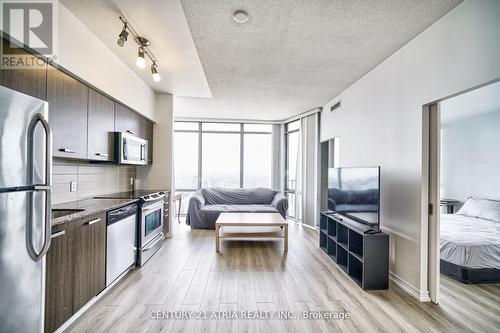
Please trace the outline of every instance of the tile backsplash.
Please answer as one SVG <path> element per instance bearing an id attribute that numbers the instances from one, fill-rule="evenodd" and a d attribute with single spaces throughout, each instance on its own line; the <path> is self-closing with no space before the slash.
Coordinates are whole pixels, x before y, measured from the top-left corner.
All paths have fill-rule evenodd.
<path id="1" fill-rule="evenodd" d="M 81 162 L 54 158 L 53 163 L 53 179 L 52 203 L 55 204 L 83 199 L 98 195 L 102 195 L 133 190 L 133 186 L 130 182 L 130 178 L 136 179 L 136 166 L 120 166 L 112 164 L 93 164 L 86 162 Z M 72 183 L 76 185 L 76 191 L 70 191 Z"/>

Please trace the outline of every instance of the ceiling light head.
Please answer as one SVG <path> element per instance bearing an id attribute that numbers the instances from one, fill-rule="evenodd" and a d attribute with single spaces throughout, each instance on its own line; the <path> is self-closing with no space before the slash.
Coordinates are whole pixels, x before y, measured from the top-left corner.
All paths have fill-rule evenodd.
<path id="1" fill-rule="evenodd" d="M 137 59 L 136 61 L 136 65 L 140 68 L 145 68 L 146 64 L 145 57 L 145 53 L 143 48 L 139 46 Z"/>
<path id="2" fill-rule="evenodd" d="M 236 10 L 233 14 L 233 18 L 236 22 L 241 24 L 245 23 L 249 20 L 249 16 L 247 11 L 240 9 L 241 10 Z"/>
<path id="3" fill-rule="evenodd" d="M 119 35 L 119 37 L 117 43 L 119 46 L 123 47 L 125 43 L 127 40 L 129 33 L 127 30 L 127 24 L 125 23 L 123 28 Z"/>
<path id="4" fill-rule="evenodd" d="M 144 46 L 142 47 L 146 47 L 150 46 L 150 41 L 147 39 L 143 37 L 139 36 L 136 39 L 139 45 Z"/>
<path id="5" fill-rule="evenodd" d="M 157 62 L 153 62 L 153 64 L 151 66 L 151 70 L 153 78 L 153 79 L 155 82 L 159 82 L 161 79 L 161 77 L 158 71 L 158 67 L 156 63 Z"/>

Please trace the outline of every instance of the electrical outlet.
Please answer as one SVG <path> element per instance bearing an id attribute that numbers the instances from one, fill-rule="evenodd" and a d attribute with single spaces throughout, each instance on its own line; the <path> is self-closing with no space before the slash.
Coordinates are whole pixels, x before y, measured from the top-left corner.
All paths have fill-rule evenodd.
<path id="1" fill-rule="evenodd" d="M 134 184 L 134 178 L 132 177 L 130 177 L 130 185 L 133 186 Z"/>
<path id="2" fill-rule="evenodd" d="M 70 184 L 70 192 L 73 192 L 77 191 L 77 182 L 75 181 L 71 181 Z"/>

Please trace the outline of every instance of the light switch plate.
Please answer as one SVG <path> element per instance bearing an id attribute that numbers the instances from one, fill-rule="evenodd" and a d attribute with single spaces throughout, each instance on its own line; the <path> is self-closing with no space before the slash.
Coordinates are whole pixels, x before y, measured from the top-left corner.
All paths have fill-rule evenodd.
<path id="1" fill-rule="evenodd" d="M 77 182 L 75 181 L 71 181 L 70 184 L 70 192 L 73 192 L 77 191 Z"/>
<path id="2" fill-rule="evenodd" d="M 130 185 L 133 186 L 134 184 L 134 178 L 132 177 L 130 177 Z"/>

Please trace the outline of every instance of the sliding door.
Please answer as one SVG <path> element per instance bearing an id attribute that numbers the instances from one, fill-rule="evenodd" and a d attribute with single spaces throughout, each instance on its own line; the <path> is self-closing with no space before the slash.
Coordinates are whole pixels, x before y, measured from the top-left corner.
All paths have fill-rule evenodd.
<path id="1" fill-rule="evenodd" d="M 288 216 L 293 219 L 300 221 L 301 219 L 301 184 L 302 186 L 301 178 L 302 174 L 301 151 L 301 122 L 299 120 L 286 124 L 285 133 L 286 157 L 286 166 L 285 193 L 289 202 Z"/>

